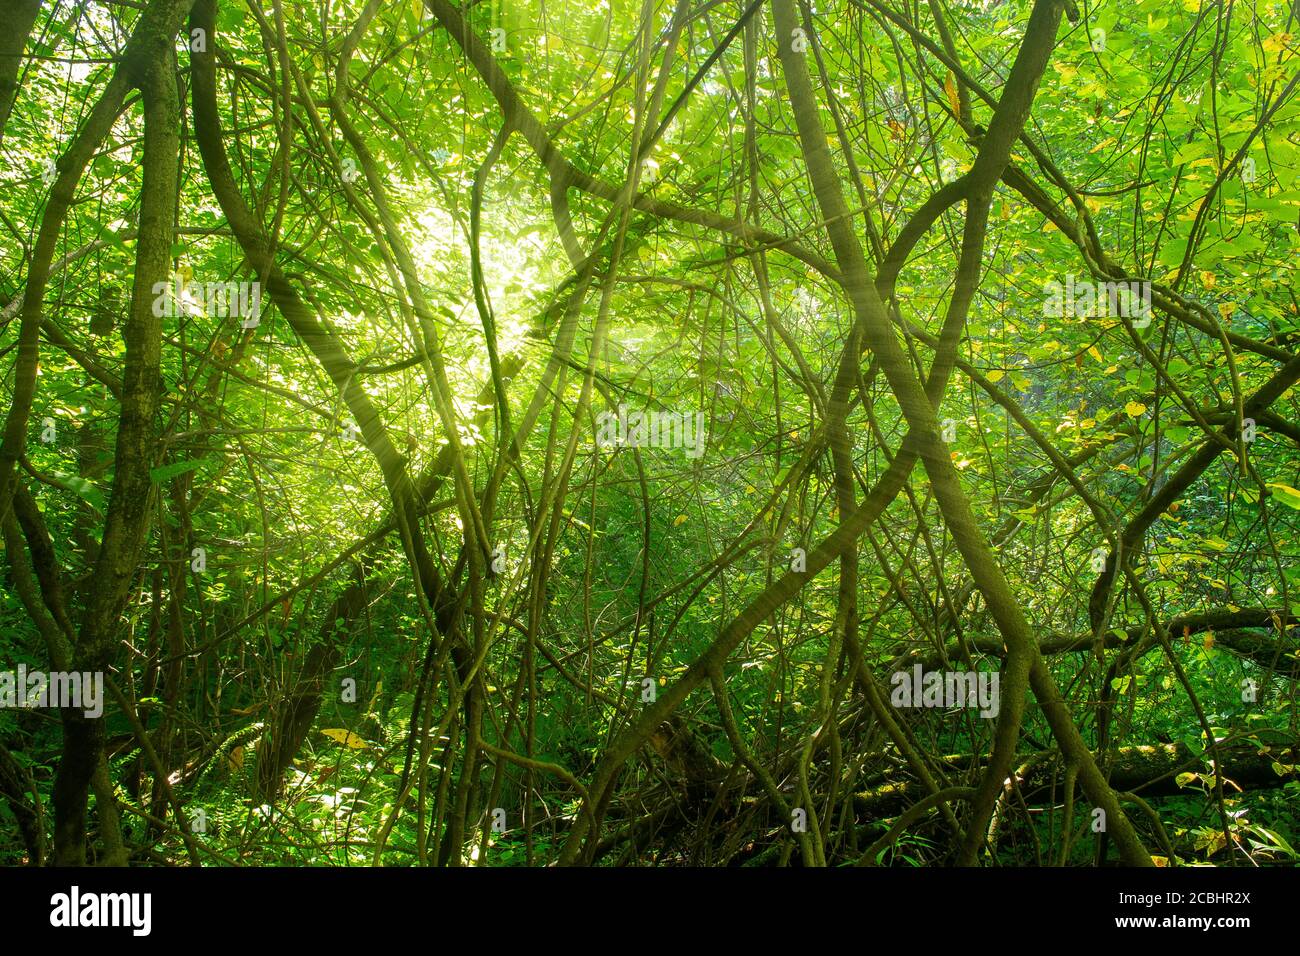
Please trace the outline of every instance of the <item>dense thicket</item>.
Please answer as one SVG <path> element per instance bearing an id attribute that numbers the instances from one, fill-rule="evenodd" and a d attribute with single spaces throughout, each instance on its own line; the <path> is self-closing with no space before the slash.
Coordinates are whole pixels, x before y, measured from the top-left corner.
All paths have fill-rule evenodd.
<path id="1" fill-rule="evenodd" d="M 1300 666 L 1296 382 L 1300 378 L 1298 9 L 1273 0 L 601 0 L 262 3 L 245 0 L 10 0 L 0 11 L 0 388 L 7 406 L 0 456 L 0 859 L 17 863 L 434 865 L 657 864 L 1261 864 L 1296 862 Z M 101 706 L 27 707 L 21 673 L 104 675 Z"/>

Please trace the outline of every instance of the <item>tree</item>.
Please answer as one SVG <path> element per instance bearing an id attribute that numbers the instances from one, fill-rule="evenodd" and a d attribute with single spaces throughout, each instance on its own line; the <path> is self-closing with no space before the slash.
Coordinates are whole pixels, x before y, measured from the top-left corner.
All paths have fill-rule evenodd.
<path id="1" fill-rule="evenodd" d="M 1296 818 L 1273 799 L 1295 781 L 1296 577 L 1298 313 L 1291 277 L 1297 240 L 1295 31 L 1285 4 L 900 4 L 877 0 L 507 4 L 356 1 L 290 9 L 211 0 L 149 0 L 142 4 L 17 4 L 0 50 L 4 387 L 9 401 L 0 453 L 6 638 L 16 689 L 0 715 L 0 778 L 15 860 L 479 865 L 525 863 L 1067 863 L 1291 860 Z M 25 707 L 18 666 L 46 680 L 60 732 Z M 106 707 L 85 706 L 99 674 Z"/>

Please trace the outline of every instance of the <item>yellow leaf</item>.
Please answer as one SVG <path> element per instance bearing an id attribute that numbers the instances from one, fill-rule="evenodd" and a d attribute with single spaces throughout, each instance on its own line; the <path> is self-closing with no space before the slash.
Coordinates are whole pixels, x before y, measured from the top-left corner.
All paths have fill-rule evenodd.
<path id="1" fill-rule="evenodd" d="M 1210 271 L 1202 271 L 1199 277 L 1203 288 L 1208 290 L 1214 288 L 1216 283 L 1216 277 L 1214 273 Z"/>
<path id="2" fill-rule="evenodd" d="M 1135 418 L 1140 416 L 1146 412 L 1147 406 L 1141 402 L 1131 401 L 1126 404 L 1125 409 L 1129 416 Z"/>
<path id="3" fill-rule="evenodd" d="M 320 731 L 327 737 L 352 749 L 369 749 L 371 745 L 365 739 L 346 729 L 333 728 Z"/>
<path id="4" fill-rule="evenodd" d="M 1262 43 L 1262 47 L 1266 52 L 1273 53 L 1279 52 L 1289 44 L 1293 36 L 1288 33 L 1278 33 L 1265 38 Z"/>
<path id="5" fill-rule="evenodd" d="M 232 750 L 229 756 L 229 763 L 232 770 L 235 771 L 242 769 L 244 761 L 244 749 L 241 745 Z"/>
<path id="6" fill-rule="evenodd" d="M 1002 370 L 994 369 L 988 373 L 986 377 L 989 382 L 994 383 L 998 382 L 1004 377 L 1004 373 Z"/>
<path id="7" fill-rule="evenodd" d="M 1231 321 L 1232 317 L 1235 312 L 1237 307 L 1235 303 L 1224 302 L 1219 304 L 1218 309 L 1221 316 L 1224 321 Z"/>
<path id="8" fill-rule="evenodd" d="M 1206 632 L 1203 641 L 1203 648 L 1208 651 L 1214 648 L 1214 635 L 1212 630 Z"/>
<path id="9" fill-rule="evenodd" d="M 1089 347 L 1088 352 L 1099 363 L 1103 361 L 1103 357 L 1102 354 L 1097 347 L 1094 345 Z"/>
<path id="10" fill-rule="evenodd" d="M 945 77 L 944 88 L 953 111 L 954 115 L 960 119 L 961 115 L 960 106 L 960 100 L 958 94 L 955 76 L 950 70 Z"/>
<path id="11" fill-rule="evenodd" d="M 687 520 L 687 516 L 685 514 L 681 514 L 674 519 L 673 526 L 675 527 L 679 526 Z"/>

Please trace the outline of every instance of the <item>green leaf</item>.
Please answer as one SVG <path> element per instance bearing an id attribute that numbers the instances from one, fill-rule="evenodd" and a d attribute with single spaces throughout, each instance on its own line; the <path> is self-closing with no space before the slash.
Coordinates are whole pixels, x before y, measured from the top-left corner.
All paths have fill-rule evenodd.
<path id="1" fill-rule="evenodd" d="M 91 482 L 79 476 L 64 474 L 56 471 L 54 477 L 102 514 L 105 507 L 105 499 L 103 493 Z"/>
<path id="2" fill-rule="evenodd" d="M 199 468 L 205 462 L 201 460 L 189 460 L 171 464 L 152 469 L 149 474 L 152 481 L 157 484 L 161 484 L 173 478 Z"/>
<path id="3" fill-rule="evenodd" d="M 1293 509 L 1300 510 L 1300 491 L 1290 486 L 1280 483 L 1267 483 L 1267 487 L 1272 491 L 1274 497 L 1278 499 L 1281 503 Z"/>

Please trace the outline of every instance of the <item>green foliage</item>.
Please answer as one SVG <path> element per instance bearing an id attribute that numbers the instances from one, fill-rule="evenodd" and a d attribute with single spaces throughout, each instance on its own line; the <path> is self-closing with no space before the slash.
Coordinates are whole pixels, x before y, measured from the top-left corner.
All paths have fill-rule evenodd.
<path id="1" fill-rule="evenodd" d="M 1294 30 L 1286 4 L 1100 0 L 1059 29 L 1008 172 L 927 222 L 883 297 L 909 364 L 900 371 L 858 334 L 850 258 L 832 236 L 768 3 L 703 71 L 749 4 L 726 1 L 673 23 L 674 4 L 606 3 L 378 4 L 286 5 L 282 25 L 247 5 L 220 0 L 210 43 L 223 155 L 252 226 L 234 215 L 194 101 L 185 104 L 169 271 L 191 294 L 136 289 L 147 128 L 136 90 L 89 158 L 51 243 L 37 244 L 56 176 L 142 14 L 136 5 L 47 4 L 28 40 L 14 111 L 0 122 L 0 352 L 13 481 L 36 505 L 6 529 L 0 603 L 0 667 L 53 668 L 52 651 L 103 625 L 107 669 L 133 704 L 164 772 L 140 749 L 131 719 L 110 702 L 105 735 L 119 801 L 131 809 L 135 861 L 183 863 L 190 851 L 163 786 L 209 825 L 191 836 L 212 864 L 539 866 L 583 850 L 601 864 L 850 863 L 918 798 L 917 749 L 945 786 L 980 786 L 995 727 L 966 708 L 895 710 L 884 724 L 867 688 L 914 664 L 991 673 L 1003 667 L 1008 615 L 988 584 L 999 577 L 1048 662 L 1086 748 L 1104 767 L 1128 747 L 1182 744 L 1191 762 L 1138 792 L 1165 827 L 1131 813 L 1144 847 L 1182 863 L 1296 864 L 1295 615 L 1300 614 L 1300 474 L 1291 380 L 1251 406 L 1296 360 L 1300 138 Z M 979 169 L 1035 4 L 799 4 L 813 43 L 805 54 L 831 166 L 873 286 L 906 225 L 936 192 Z M 784 594 L 781 580 L 842 528 L 919 428 L 897 376 L 929 377 L 944 340 L 958 364 L 933 409 L 949 460 L 931 450 L 852 548 Z M 1104 862 L 1116 847 L 1088 829 L 1092 802 L 1076 788 L 1069 821 L 1057 791 L 1000 809 L 989 857 L 1007 865 Z M 0 708 L 0 744 L 29 770 L 45 807 L 65 745 L 53 714 Z M 598 428 L 620 406 L 703 427 L 698 458 L 671 441 L 600 446 Z M 960 849 L 942 813 L 929 811 L 872 862 L 895 867 L 952 863 Z M 1052 303 L 1053 290 L 1122 280 L 1146 284 L 1150 313 Z M 1036 697 L 1027 693 L 1018 762 L 1033 750 L 1059 783 L 1067 764 Z M 1240 787 L 1214 764 L 1215 747 L 1270 749 L 1278 778 Z M 159 358 L 159 413 L 145 425 L 144 462 L 128 444 L 140 362 Z M 201 94 L 204 61 L 182 28 L 176 45 L 187 97 Z M 256 322 L 202 290 L 257 282 Z M 0 798 L 0 854 L 12 864 L 26 855 L 10 803 Z M 958 259 L 988 199 L 968 308 Z M 148 471 L 148 501 L 125 501 L 120 472 L 132 461 Z M 50 272 L 35 325 L 20 301 L 43 270 Z M 788 811 L 814 806 L 821 830 L 801 840 Z M 999 573 L 972 566 L 966 534 L 988 547 Z M 958 514 L 937 477 L 952 472 L 969 515 Z M 128 579 L 120 608 L 99 600 L 116 579 Z M 465 51 L 445 7 L 482 43 Z M 1178 476 L 1207 448 L 1219 453 L 1184 483 Z M 139 341 L 146 313 L 162 321 L 156 341 Z M 597 805 L 601 832 L 576 840 Z M 633 170 L 640 202 L 622 201 Z"/>

